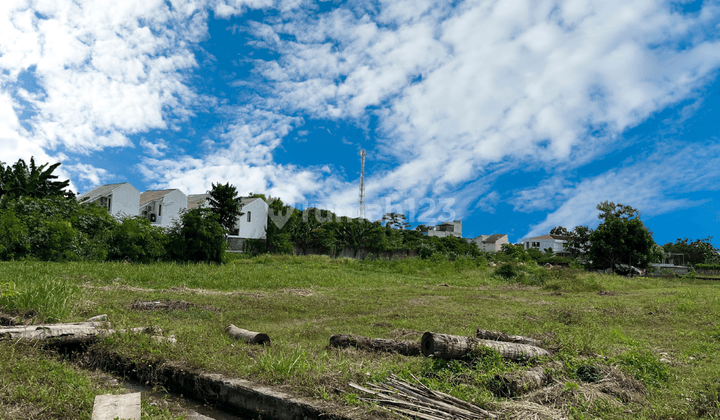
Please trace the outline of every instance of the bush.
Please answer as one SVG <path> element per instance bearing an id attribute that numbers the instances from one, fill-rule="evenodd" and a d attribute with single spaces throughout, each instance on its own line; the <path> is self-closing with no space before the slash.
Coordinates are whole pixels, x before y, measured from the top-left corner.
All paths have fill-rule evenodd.
<path id="1" fill-rule="evenodd" d="M 132 262 L 140 262 L 144 263 L 166 258 L 167 254 L 166 250 L 167 238 L 164 232 L 161 228 L 151 225 L 150 221 L 143 217 L 130 217 L 122 220 L 122 222 L 116 225 L 108 237 L 108 244 L 109 248 L 108 259 L 115 260 L 128 260 Z"/>
<path id="2" fill-rule="evenodd" d="M 225 251 L 227 247 L 227 242 L 223 228 L 219 223 L 218 216 L 209 209 L 203 208 L 197 208 L 184 212 L 181 216 L 180 222 L 176 222 L 169 232 L 168 245 L 168 253 L 171 258 L 183 261 L 222 263 L 226 261 Z"/>

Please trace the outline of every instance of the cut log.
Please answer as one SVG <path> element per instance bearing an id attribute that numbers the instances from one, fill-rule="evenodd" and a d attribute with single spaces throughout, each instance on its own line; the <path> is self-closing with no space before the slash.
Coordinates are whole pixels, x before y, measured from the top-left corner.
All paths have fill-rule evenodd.
<path id="1" fill-rule="evenodd" d="M 476 338 L 489 340 L 526 344 L 534 346 L 542 346 L 542 341 L 527 337 L 507 334 L 502 332 L 479 329 L 478 327 L 476 335 Z"/>
<path id="2" fill-rule="evenodd" d="M 560 361 L 551 363 L 535 367 L 528 370 L 504 373 L 495 375 L 491 388 L 494 394 L 499 397 L 511 398 L 539 389 L 547 384 L 551 376 L 547 373 L 554 369 L 559 369 L 563 366 Z"/>
<path id="3" fill-rule="evenodd" d="M 369 351 L 395 353 L 407 356 L 418 356 L 422 354 L 419 342 L 400 340 L 371 338 L 361 336 L 337 334 L 330 337 L 330 346 L 342 348 L 349 347 L 354 347 L 361 350 Z"/>
<path id="4" fill-rule="evenodd" d="M 57 324 L 49 324 L 24 326 L 4 327 L 0 328 L 0 339 L 28 340 L 41 341 L 53 344 L 62 344 L 85 343 L 92 341 L 99 337 L 109 334 L 109 332 L 98 327 L 104 327 L 107 323 L 89 322 L 78 322 L 80 323 Z"/>
<path id="5" fill-rule="evenodd" d="M 101 314 L 103 315 L 98 315 L 87 319 L 88 322 L 96 322 L 107 321 L 108 317 L 107 314 Z"/>
<path id="6" fill-rule="evenodd" d="M 539 347 L 523 344 L 494 341 L 462 336 L 458 336 L 425 332 L 422 337 L 421 342 L 422 353 L 426 356 L 432 356 L 448 360 L 462 358 L 477 348 L 484 347 L 490 348 L 499 352 L 506 359 L 516 361 L 522 361 L 541 356 L 551 356 L 548 351 Z"/>
<path id="7" fill-rule="evenodd" d="M 230 324 L 225 330 L 230 336 L 236 339 L 245 341 L 249 344 L 255 344 L 270 345 L 271 341 L 268 335 L 263 333 L 255 332 L 239 328 L 232 324 Z"/>

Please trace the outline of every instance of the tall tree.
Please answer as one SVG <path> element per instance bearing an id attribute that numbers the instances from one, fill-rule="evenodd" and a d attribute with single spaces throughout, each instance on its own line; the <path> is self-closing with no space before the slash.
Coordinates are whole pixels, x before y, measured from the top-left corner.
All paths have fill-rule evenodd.
<path id="1" fill-rule="evenodd" d="M 212 183 L 212 189 L 207 193 L 211 194 L 209 200 L 212 212 L 218 216 L 218 220 L 227 234 L 234 229 L 237 219 L 242 214 L 242 205 L 241 198 L 239 198 L 235 187 L 229 183 L 223 184 L 216 184 Z"/>
<path id="2" fill-rule="evenodd" d="M 61 197 L 74 198 L 74 194 L 70 191 L 65 190 L 69 184 L 69 180 L 63 181 L 55 181 L 59 176 L 53 175 L 53 171 L 59 167 L 62 163 L 56 163 L 51 165 L 47 164 L 37 166 L 33 157 L 31 157 L 29 166 L 23 159 L 19 159 L 16 163 L 11 166 L 0 161 L 0 198 L 12 199 L 24 196 L 26 197 L 39 198 Z"/>
<path id="3" fill-rule="evenodd" d="M 570 234 L 570 232 L 565 228 L 561 226 L 554 227 L 556 228 L 551 229 L 550 234 L 553 235 L 558 235 L 569 236 Z"/>
<path id="4" fill-rule="evenodd" d="M 591 243 L 588 256 L 596 268 L 610 268 L 616 271 L 623 271 L 619 268 L 619 264 L 626 264 L 643 268 L 647 267 L 649 263 L 654 261 L 655 257 L 653 250 L 655 244 L 651 233 L 644 225 L 640 219 L 638 210 L 628 206 L 606 201 L 598 205 L 597 209 L 601 212 L 599 218 L 603 221 L 589 237 Z"/>
<path id="5" fill-rule="evenodd" d="M 406 216 L 402 214 L 392 212 L 386 214 L 381 218 L 380 222 L 384 224 L 385 227 L 393 228 L 402 230 L 407 229 L 411 226 L 406 220 Z"/>

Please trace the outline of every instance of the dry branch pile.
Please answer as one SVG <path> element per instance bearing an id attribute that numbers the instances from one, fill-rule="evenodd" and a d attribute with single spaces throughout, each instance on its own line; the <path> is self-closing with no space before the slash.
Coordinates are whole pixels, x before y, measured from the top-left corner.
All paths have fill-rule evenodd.
<path id="1" fill-rule="evenodd" d="M 368 394 L 373 395 L 373 398 L 360 398 L 362 400 L 375 402 L 384 409 L 403 415 L 425 420 L 466 420 L 482 418 L 497 418 L 497 416 L 479 407 L 441 392 L 430 390 L 417 380 L 417 387 L 401 380 L 396 375 L 391 375 L 385 383 L 377 384 L 369 384 L 365 387 L 350 382 L 351 387 Z"/>

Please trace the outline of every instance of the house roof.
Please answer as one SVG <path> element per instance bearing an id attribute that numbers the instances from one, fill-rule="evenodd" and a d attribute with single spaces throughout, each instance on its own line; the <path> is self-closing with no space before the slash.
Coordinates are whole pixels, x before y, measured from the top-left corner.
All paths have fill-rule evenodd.
<path id="1" fill-rule="evenodd" d="M 106 184 L 97 187 L 89 191 L 78 196 L 76 200 L 81 201 L 87 199 L 88 201 L 92 201 L 96 199 L 107 195 L 120 186 L 126 184 L 131 185 L 126 182 L 124 183 Z"/>
<path id="2" fill-rule="evenodd" d="M 506 236 L 505 234 L 492 234 L 494 235 L 490 235 L 489 237 L 482 241 L 482 243 L 488 243 L 488 244 L 497 242 L 500 239 Z"/>
<path id="3" fill-rule="evenodd" d="M 188 201 L 187 208 L 190 209 L 198 208 L 202 204 L 210 197 L 210 194 L 205 193 L 207 194 L 194 194 L 188 195 Z"/>
<path id="4" fill-rule="evenodd" d="M 188 209 L 192 209 L 197 208 L 202 204 L 209 198 L 211 194 L 194 194 L 188 195 Z M 245 197 L 240 199 L 243 205 L 246 205 L 251 203 L 258 199 L 257 197 Z"/>
<path id="5" fill-rule="evenodd" d="M 523 239 L 523 241 L 538 240 L 568 240 L 572 238 L 570 236 L 558 235 L 551 235 L 547 234 L 549 235 L 544 235 L 536 237 L 529 238 Z"/>
<path id="6" fill-rule="evenodd" d="M 140 195 L 140 200 L 139 205 L 142 206 L 147 203 L 151 201 L 157 200 L 163 197 L 167 194 L 173 191 L 177 191 L 177 189 L 167 189 L 165 190 L 151 190 L 144 192 Z"/>

